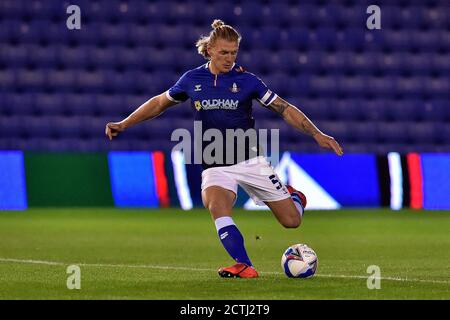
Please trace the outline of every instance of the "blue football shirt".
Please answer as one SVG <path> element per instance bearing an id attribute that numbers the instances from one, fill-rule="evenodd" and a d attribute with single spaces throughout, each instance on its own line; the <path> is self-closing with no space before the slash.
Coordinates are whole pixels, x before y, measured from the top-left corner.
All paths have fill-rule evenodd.
<path id="1" fill-rule="evenodd" d="M 235 64 L 229 72 L 217 75 L 211 73 L 209 69 L 209 62 L 186 72 L 166 93 L 167 98 L 172 101 L 179 103 L 190 99 L 192 107 L 195 113 L 195 121 L 202 121 L 202 128 L 203 132 L 209 129 L 219 129 L 225 138 L 226 129 L 241 129 L 245 131 L 254 127 L 255 122 L 252 116 L 252 101 L 255 99 L 260 102 L 263 106 L 268 106 L 276 99 L 277 95 L 270 90 L 261 79 L 249 72 L 245 71 L 242 67 Z M 231 163 L 224 160 L 218 163 L 208 164 L 203 163 L 203 168 L 226 165 L 231 165 L 236 163 L 236 159 Z M 252 146 L 246 145 L 247 152 L 245 158 L 246 159 L 256 156 L 258 154 L 251 154 Z M 204 142 L 202 146 L 202 151 L 209 143 Z M 228 150 L 223 150 L 224 157 Z M 237 154 L 236 147 L 234 144 L 235 154 Z"/>

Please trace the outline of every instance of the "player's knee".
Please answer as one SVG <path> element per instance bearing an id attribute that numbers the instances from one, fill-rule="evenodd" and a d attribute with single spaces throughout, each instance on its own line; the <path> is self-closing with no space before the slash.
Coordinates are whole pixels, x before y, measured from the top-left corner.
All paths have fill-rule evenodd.
<path id="1" fill-rule="evenodd" d="M 298 214 L 298 216 L 291 216 L 287 218 L 282 221 L 281 221 L 283 226 L 286 228 L 298 228 L 301 224 L 301 218 Z"/>
<path id="2" fill-rule="evenodd" d="M 228 211 L 228 208 L 223 204 L 219 202 L 214 201 L 210 201 L 206 206 L 206 207 L 210 212 L 211 214 L 215 215 L 219 215 L 223 214 Z"/>

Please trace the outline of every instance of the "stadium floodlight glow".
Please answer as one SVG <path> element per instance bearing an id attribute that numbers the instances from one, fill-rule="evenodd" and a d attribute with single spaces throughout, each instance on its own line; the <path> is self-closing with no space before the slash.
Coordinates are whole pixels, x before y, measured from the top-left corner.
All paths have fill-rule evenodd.
<path id="1" fill-rule="evenodd" d="M 403 182 L 401 162 L 401 158 L 399 153 L 395 152 L 391 152 L 387 154 L 388 160 L 390 180 L 390 191 L 391 195 L 390 200 L 390 205 L 391 209 L 395 210 L 399 210 L 402 208 L 403 196 Z"/>

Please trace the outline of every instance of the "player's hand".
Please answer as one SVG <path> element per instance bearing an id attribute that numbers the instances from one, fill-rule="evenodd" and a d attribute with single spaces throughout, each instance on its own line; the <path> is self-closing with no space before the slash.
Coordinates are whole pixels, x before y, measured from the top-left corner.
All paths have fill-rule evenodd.
<path id="1" fill-rule="evenodd" d="M 324 148 L 331 149 L 339 156 L 343 155 L 343 150 L 342 148 L 336 140 L 332 137 L 322 133 L 317 133 L 314 137 L 314 138 L 319 145 Z"/>
<path id="2" fill-rule="evenodd" d="M 115 137 L 121 132 L 125 130 L 125 125 L 121 122 L 111 122 L 106 124 L 105 133 L 107 137 L 108 135 L 109 140 L 112 140 L 114 136 Z"/>

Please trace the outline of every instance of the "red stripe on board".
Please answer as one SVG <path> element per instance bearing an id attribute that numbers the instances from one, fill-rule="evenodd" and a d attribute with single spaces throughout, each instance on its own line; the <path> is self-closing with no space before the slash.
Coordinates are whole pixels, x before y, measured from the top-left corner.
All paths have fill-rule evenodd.
<path id="1" fill-rule="evenodd" d="M 170 200 L 167 179 L 164 168 L 164 152 L 157 151 L 152 153 L 153 160 L 153 164 L 155 176 L 155 180 L 156 190 L 160 206 L 163 207 L 170 207 Z"/>
<path id="2" fill-rule="evenodd" d="M 407 155 L 407 161 L 409 173 L 410 189 L 411 199 L 410 203 L 410 207 L 414 209 L 419 209 L 423 208 L 423 187 L 422 172 L 420 155 L 416 153 L 411 153 Z"/>

